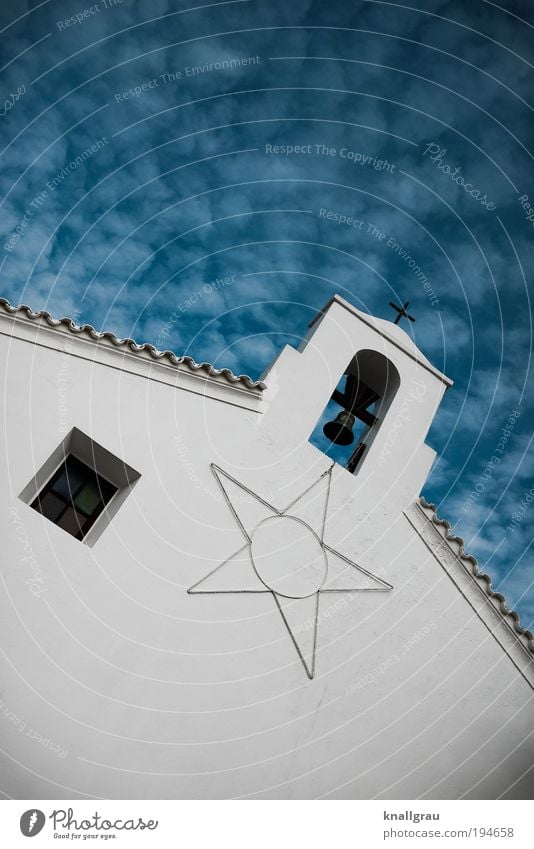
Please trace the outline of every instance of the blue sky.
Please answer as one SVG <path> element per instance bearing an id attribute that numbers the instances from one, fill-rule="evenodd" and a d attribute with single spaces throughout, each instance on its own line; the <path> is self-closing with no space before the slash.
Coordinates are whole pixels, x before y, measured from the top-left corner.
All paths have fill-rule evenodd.
<path id="1" fill-rule="evenodd" d="M 532 392 L 528 390 L 532 333 L 529 293 L 534 233 L 534 184 L 532 158 L 533 9 L 525 2 L 413 0 L 411 5 L 375 0 L 293 0 L 238 0 L 222 3 L 49 0 L 38 3 L 5 1 L 0 8 L 2 87 L 0 114 L 0 271 L 2 296 L 125 335 L 258 377 L 283 344 L 298 344 L 312 315 L 336 292 L 372 314 L 392 318 L 389 300 L 409 300 L 418 322 L 403 325 L 434 364 L 454 378 L 428 439 L 440 457 L 423 491 L 439 508 L 530 627 L 534 624 L 532 535 L 534 467 L 531 451 Z M 499 463 L 487 468 L 511 416 L 514 421 Z"/>

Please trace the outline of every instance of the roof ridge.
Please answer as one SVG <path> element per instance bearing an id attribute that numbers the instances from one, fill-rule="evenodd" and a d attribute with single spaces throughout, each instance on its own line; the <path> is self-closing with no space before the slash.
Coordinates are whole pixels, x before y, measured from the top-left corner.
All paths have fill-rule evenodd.
<path id="1" fill-rule="evenodd" d="M 474 556 L 465 552 L 464 547 L 464 540 L 451 532 L 452 528 L 451 524 L 437 515 L 437 506 L 427 500 L 421 495 L 419 500 L 422 507 L 432 512 L 432 518 L 427 516 L 434 525 L 438 525 L 445 529 L 444 539 L 449 543 L 454 543 L 457 549 L 456 553 L 458 557 L 465 565 L 468 572 L 478 580 L 479 584 L 485 591 L 487 596 L 497 602 L 497 607 L 504 619 L 509 619 L 515 633 L 524 638 L 522 642 L 530 652 L 534 655 L 534 636 L 531 631 L 521 626 L 520 616 L 515 610 L 508 607 L 505 596 L 493 589 L 492 581 L 489 575 L 478 568 L 478 561 Z M 470 563 L 470 569 L 466 566 Z"/>
<path id="2" fill-rule="evenodd" d="M 231 383 L 240 383 L 247 388 L 262 391 L 266 388 L 266 384 L 260 380 L 255 381 L 246 374 L 235 375 L 230 368 L 217 368 L 208 362 L 197 363 L 192 357 L 185 355 L 179 356 L 169 350 L 161 351 L 151 344 L 147 343 L 138 343 L 130 338 L 120 338 L 111 331 L 98 331 L 90 324 L 78 325 L 72 318 L 66 317 L 57 320 L 47 310 L 34 311 L 30 306 L 23 304 L 14 307 L 7 299 L 0 297 L 0 306 L 7 314 L 15 316 L 22 314 L 26 318 L 32 321 L 44 320 L 53 329 L 63 326 L 75 335 L 84 334 L 96 342 L 104 340 L 108 341 L 115 347 L 126 347 L 134 354 L 148 352 L 151 357 L 158 361 L 165 358 L 174 366 L 184 365 L 193 371 L 204 370 L 209 377 L 223 377 Z"/>

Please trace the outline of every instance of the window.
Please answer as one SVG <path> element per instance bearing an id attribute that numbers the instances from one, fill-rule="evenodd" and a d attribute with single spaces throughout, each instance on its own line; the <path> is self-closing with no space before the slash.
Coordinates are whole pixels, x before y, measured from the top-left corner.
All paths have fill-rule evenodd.
<path id="1" fill-rule="evenodd" d="M 57 525 L 81 541 L 116 492 L 118 488 L 75 457 L 69 455 L 33 502 L 31 506 Z"/>
<path id="2" fill-rule="evenodd" d="M 41 515 L 78 540 L 89 546 L 94 545 L 126 500 L 141 476 L 136 470 L 77 428 L 73 428 L 65 438 L 46 459 L 19 496 L 22 501 Z"/>

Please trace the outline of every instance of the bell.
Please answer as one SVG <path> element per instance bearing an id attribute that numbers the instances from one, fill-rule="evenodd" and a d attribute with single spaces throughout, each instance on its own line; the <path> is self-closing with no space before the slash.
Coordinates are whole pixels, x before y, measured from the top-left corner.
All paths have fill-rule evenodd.
<path id="1" fill-rule="evenodd" d="M 354 440 L 353 428 L 356 416 L 345 410 L 338 414 L 335 420 L 326 423 L 323 429 L 324 435 L 332 442 L 336 444 L 345 446 L 351 444 Z"/>

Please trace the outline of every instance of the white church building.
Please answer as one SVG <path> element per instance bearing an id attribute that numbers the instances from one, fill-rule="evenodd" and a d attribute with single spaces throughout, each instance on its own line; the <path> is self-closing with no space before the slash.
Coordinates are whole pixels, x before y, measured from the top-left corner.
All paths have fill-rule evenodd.
<path id="1" fill-rule="evenodd" d="M 420 495 L 436 454 L 424 441 L 451 380 L 434 367 L 397 324 L 363 313 L 336 295 L 314 319 L 299 350 L 287 345 L 258 381 L 164 352 L 0 300 L 2 432 L 0 490 L 1 547 L 0 754 L 3 793 L 16 799 L 219 799 L 528 799 L 533 793 L 533 638 L 436 511 Z M 347 462 L 335 462 L 309 440 L 332 397 L 338 415 L 324 427 L 339 451 L 347 443 Z"/>

